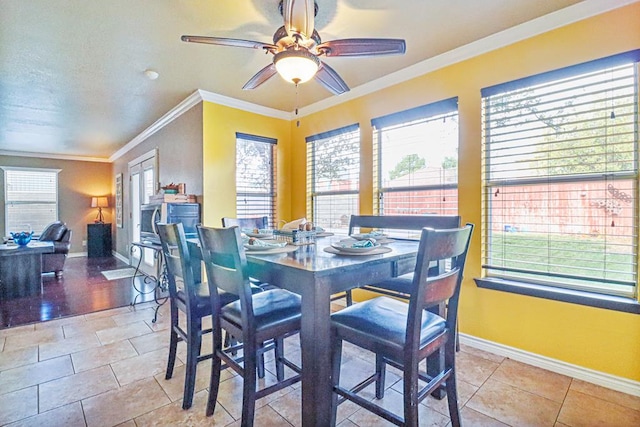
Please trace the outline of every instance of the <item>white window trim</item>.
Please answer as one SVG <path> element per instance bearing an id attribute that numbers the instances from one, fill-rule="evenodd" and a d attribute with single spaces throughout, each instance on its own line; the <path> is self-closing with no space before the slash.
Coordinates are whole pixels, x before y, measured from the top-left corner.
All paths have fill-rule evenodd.
<path id="1" fill-rule="evenodd" d="M 42 172 L 56 173 L 58 175 L 56 178 L 57 182 L 56 189 L 56 202 L 55 206 L 56 214 L 56 219 L 59 219 L 59 174 L 63 169 L 41 168 L 24 167 L 6 166 L 0 166 L 3 171 L 3 175 L 4 186 L 3 190 L 4 206 L 4 221 L 2 225 L 4 231 L 3 236 L 8 234 L 6 227 L 7 220 L 8 214 L 8 204 L 6 199 L 7 189 L 7 171 L 19 171 Z"/>

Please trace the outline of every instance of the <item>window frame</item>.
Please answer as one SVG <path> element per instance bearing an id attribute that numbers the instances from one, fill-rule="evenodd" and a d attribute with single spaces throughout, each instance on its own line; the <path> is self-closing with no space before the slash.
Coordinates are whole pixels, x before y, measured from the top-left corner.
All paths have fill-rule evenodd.
<path id="1" fill-rule="evenodd" d="M 273 138 L 238 132 L 236 132 L 236 149 L 235 153 L 236 165 L 236 217 L 241 218 L 264 216 L 268 216 L 270 227 L 275 227 L 277 223 L 277 163 L 277 139 Z M 238 148 L 241 141 L 266 144 L 269 145 L 269 156 L 270 192 L 261 193 L 252 192 L 251 193 L 238 191 Z M 247 213 L 240 209 L 241 197 L 250 195 L 261 197 L 270 200 L 269 207 L 269 212 L 259 213 Z"/>
<path id="2" fill-rule="evenodd" d="M 319 221 L 316 208 L 319 205 L 318 198 L 341 196 L 355 196 L 356 210 L 351 214 L 359 214 L 360 175 L 361 161 L 360 163 L 361 141 L 360 127 L 357 123 L 310 136 L 305 138 L 307 146 L 307 219 L 317 225 L 330 230 L 338 230 L 342 231 L 348 229 L 348 220 L 344 223 L 341 221 L 339 226 L 334 226 L 336 222 L 329 226 L 322 225 L 324 221 Z M 357 166 L 348 168 L 351 174 L 355 169 L 357 179 L 356 188 L 347 190 L 318 191 L 316 187 L 318 183 L 316 179 L 316 164 L 315 160 L 318 147 L 316 143 L 332 141 L 331 139 L 347 135 L 353 132 L 357 149 Z"/>
<path id="3" fill-rule="evenodd" d="M 637 237 L 639 229 L 638 196 L 638 176 L 639 172 L 638 147 L 638 99 L 640 91 L 639 67 L 640 61 L 640 50 L 632 51 L 579 64 L 482 89 L 483 127 L 483 208 L 482 277 L 474 279 L 479 287 L 598 307 L 640 314 L 640 306 L 638 302 L 638 244 Z M 635 203 L 632 216 L 633 226 L 631 249 L 635 250 L 636 257 L 632 257 L 634 278 L 631 292 L 621 293 L 609 291 L 602 285 L 590 289 L 570 283 L 560 275 L 551 275 L 549 279 L 537 281 L 533 279 L 517 277 L 502 273 L 496 274 L 491 272 L 492 268 L 487 262 L 490 255 L 491 229 L 491 209 L 490 204 L 492 187 L 502 180 L 491 180 L 490 156 L 486 154 L 488 144 L 485 111 L 485 100 L 491 96 L 519 89 L 532 88 L 536 86 L 559 81 L 591 72 L 603 72 L 608 69 L 633 62 L 635 84 L 633 98 L 635 107 L 633 120 L 634 128 L 634 147 L 633 172 L 622 174 L 626 179 L 630 179 L 635 183 L 634 192 Z M 584 182 L 594 179 L 587 174 L 570 176 L 548 177 L 548 175 L 535 179 L 522 180 L 513 185 L 556 182 Z"/>
<path id="4" fill-rule="evenodd" d="M 13 201 L 9 200 L 9 189 L 8 191 L 9 181 L 8 176 L 10 171 L 19 171 L 37 173 L 50 174 L 55 177 L 55 202 L 44 202 L 47 204 L 52 204 L 54 208 L 55 216 L 50 222 L 54 222 L 59 220 L 59 174 L 62 169 L 44 168 L 19 167 L 9 166 L 0 166 L 3 171 L 4 189 L 4 224 L 3 222 L 4 234 L 7 235 L 11 231 L 19 231 L 17 230 L 9 230 L 8 227 L 10 215 L 9 212 L 9 208 L 12 203 L 16 203 L 21 205 L 36 204 L 42 204 L 43 202 L 38 200 L 22 201 Z M 37 236 L 43 231 L 47 224 L 44 224 L 43 228 L 39 230 L 31 228 L 35 236 Z M 27 230 L 19 230 L 23 232 Z"/>
<path id="5" fill-rule="evenodd" d="M 443 211 L 436 214 L 458 215 L 458 167 L 456 167 L 456 184 L 444 184 L 413 185 L 389 187 L 384 187 L 382 170 L 383 162 L 383 142 L 385 130 L 392 131 L 402 128 L 409 129 L 413 126 L 424 124 L 446 118 L 455 118 L 458 124 L 458 149 L 456 153 L 456 160 L 459 160 L 459 120 L 458 97 L 453 97 L 372 119 L 371 123 L 373 131 L 373 143 L 374 147 L 373 160 L 374 175 L 373 180 L 374 189 L 373 212 L 379 215 L 385 215 L 384 208 L 384 200 L 385 194 L 394 195 L 406 193 L 426 191 L 436 191 L 443 192 L 449 190 L 455 190 L 455 210 L 447 210 L 444 199 L 438 209 Z M 424 213 L 401 213 L 405 215 L 421 215 Z"/>

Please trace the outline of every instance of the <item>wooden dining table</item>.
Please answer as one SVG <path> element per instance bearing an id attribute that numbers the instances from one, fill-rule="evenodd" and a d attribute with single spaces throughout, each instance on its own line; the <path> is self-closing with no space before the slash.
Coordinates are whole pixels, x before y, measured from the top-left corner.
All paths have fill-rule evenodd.
<path id="1" fill-rule="evenodd" d="M 264 282 L 268 282 L 300 295 L 302 299 L 302 315 L 300 336 L 302 357 L 302 426 L 329 426 L 331 418 L 331 400 L 332 390 L 331 383 L 330 330 L 331 296 L 342 291 L 373 283 L 413 271 L 419 242 L 407 240 L 397 240 L 384 246 L 392 250 L 386 253 L 375 255 L 344 255 L 325 252 L 325 248 L 348 236 L 332 236 L 317 239 L 315 244 L 301 246 L 293 252 L 273 255 L 256 255 L 247 250 L 247 258 L 250 276 Z"/>
<path id="2" fill-rule="evenodd" d="M 289 252 L 273 254 L 246 252 L 249 275 L 261 281 L 270 283 L 300 295 L 302 300 L 302 312 L 300 337 L 302 361 L 302 425 L 307 426 L 331 426 L 331 399 L 332 395 L 331 376 L 330 326 L 331 296 L 340 292 L 405 274 L 414 270 L 418 246 L 418 241 L 396 239 L 382 246 L 390 249 L 386 253 L 371 255 L 353 255 L 329 253 L 324 249 L 347 238 L 346 234 L 318 238 L 315 244 L 302 245 Z M 191 256 L 201 257 L 198 239 L 187 239 Z M 199 267 L 196 263 L 194 274 L 199 277 Z M 437 359 L 427 363 L 439 363 Z"/>

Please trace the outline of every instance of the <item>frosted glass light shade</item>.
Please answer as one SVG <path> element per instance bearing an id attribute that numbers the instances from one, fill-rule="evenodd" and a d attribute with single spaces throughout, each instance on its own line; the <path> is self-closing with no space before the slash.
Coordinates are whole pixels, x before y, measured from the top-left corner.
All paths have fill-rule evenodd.
<path id="1" fill-rule="evenodd" d="M 320 62 L 318 58 L 314 55 L 305 50 L 288 50 L 277 53 L 274 57 L 274 63 L 277 71 L 284 80 L 294 84 L 298 84 L 306 82 L 314 77 L 319 68 Z"/>

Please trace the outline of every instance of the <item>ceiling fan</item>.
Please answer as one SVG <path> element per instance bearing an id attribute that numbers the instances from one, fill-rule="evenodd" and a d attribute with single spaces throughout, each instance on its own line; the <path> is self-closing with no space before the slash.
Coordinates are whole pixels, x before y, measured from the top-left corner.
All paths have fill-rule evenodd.
<path id="1" fill-rule="evenodd" d="M 332 93 L 338 95 L 346 92 L 350 89 L 336 71 L 319 58 L 324 57 L 355 57 L 404 54 L 406 49 L 405 41 L 401 39 L 371 38 L 362 38 L 342 39 L 323 42 L 314 27 L 314 20 L 318 5 L 312 0 L 282 0 L 279 5 L 280 11 L 284 19 L 284 26 L 277 29 L 273 36 L 273 44 L 240 39 L 185 35 L 181 37 L 182 41 L 236 47 L 261 49 L 274 55 L 272 62 L 257 73 L 243 86 L 244 90 L 255 89 L 277 73 L 286 80 L 296 85 L 303 83 L 315 77 L 318 82 Z"/>

